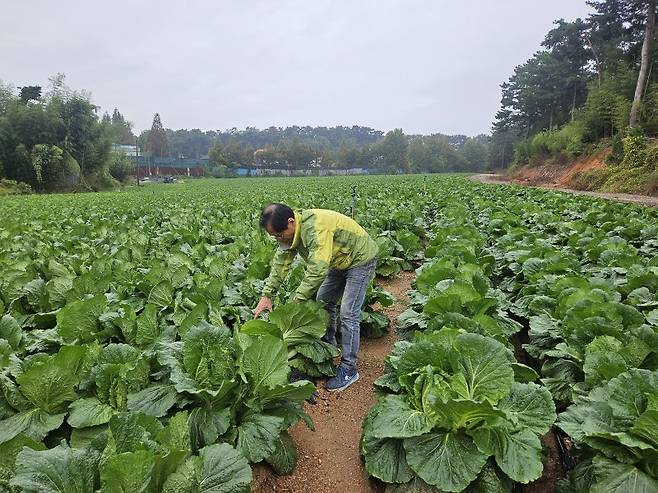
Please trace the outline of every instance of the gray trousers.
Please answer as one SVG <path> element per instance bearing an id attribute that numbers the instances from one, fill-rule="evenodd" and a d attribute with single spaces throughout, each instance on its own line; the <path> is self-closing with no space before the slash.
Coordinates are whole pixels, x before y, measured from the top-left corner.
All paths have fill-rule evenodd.
<path id="1" fill-rule="evenodd" d="M 330 320 L 329 326 L 323 340 L 336 346 L 337 314 L 337 304 L 341 300 L 340 313 L 340 319 L 342 335 L 341 345 L 342 345 L 341 365 L 351 370 L 356 369 L 360 338 L 361 308 L 364 302 L 369 283 L 374 276 L 376 265 L 376 257 L 366 263 L 346 270 L 331 269 L 319 289 L 317 295 L 317 300 L 325 303 L 325 308 L 329 314 Z"/>

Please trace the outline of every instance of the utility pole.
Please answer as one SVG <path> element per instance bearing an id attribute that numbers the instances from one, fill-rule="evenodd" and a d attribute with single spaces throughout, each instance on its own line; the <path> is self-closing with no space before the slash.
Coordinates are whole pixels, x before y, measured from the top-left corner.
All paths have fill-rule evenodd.
<path id="1" fill-rule="evenodd" d="M 138 147 L 137 136 L 135 136 L 135 160 L 137 175 L 137 184 L 138 188 L 140 186 L 139 175 L 140 168 L 139 167 L 139 158 Z"/>

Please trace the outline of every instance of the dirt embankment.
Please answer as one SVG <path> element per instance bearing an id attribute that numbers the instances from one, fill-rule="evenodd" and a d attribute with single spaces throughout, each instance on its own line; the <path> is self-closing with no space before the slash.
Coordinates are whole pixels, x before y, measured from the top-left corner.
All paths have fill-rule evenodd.
<path id="1" fill-rule="evenodd" d="M 289 492 L 294 493 L 333 493 L 338 492 L 361 493 L 383 493 L 383 486 L 368 477 L 359 454 L 359 445 L 362 421 L 370 408 L 377 401 L 372 384 L 383 372 L 385 359 L 396 340 L 395 327 L 397 316 L 408 307 L 406 294 L 414 277 L 414 272 L 402 272 L 398 278 L 390 280 L 378 280 L 377 284 L 381 285 L 395 296 L 396 303 L 384 311 L 391 320 L 391 328 L 384 338 L 372 340 L 362 339 L 359 354 L 359 365 L 360 381 L 342 392 L 330 393 L 322 389 L 322 383 L 318 384 L 320 395 L 316 405 L 305 404 L 305 408 L 315 422 L 315 431 L 310 431 L 302 422 L 290 431 L 297 448 L 299 459 L 295 470 L 291 476 L 275 476 L 267 466 L 257 466 L 254 471 L 253 493 Z"/>
<path id="2" fill-rule="evenodd" d="M 582 156 L 572 160 L 561 162 L 548 162 L 538 165 L 530 165 L 517 168 L 512 171 L 508 174 L 508 178 L 515 183 L 536 186 L 544 186 L 554 188 L 573 188 L 572 183 L 576 174 L 580 173 L 600 169 L 605 167 L 605 160 L 610 151 L 609 149 L 590 156 Z"/>
<path id="3" fill-rule="evenodd" d="M 517 168 L 506 173 L 484 174 L 473 175 L 471 179 L 482 183 L 497 184 L 510 184 L 531 186 L 552 189 L 558 191 L 584 195 L 616 201 L 649 206 L 658 206 L 658 197 L 643 195 L 619 193 L 612 193 L 577 190 L 573 188 L 577 175 L 581 173 L 601 169 L 605 166 L 605 159 L 610 150 L 606 150 L 591 156 L 583 156 L 565 163 L 546 163 L 538 165 L 530 165 Z"/>

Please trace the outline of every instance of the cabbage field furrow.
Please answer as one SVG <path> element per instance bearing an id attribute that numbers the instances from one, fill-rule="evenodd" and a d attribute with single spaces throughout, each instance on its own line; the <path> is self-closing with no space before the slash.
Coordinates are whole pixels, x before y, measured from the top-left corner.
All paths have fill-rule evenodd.
<path id="1" fill-rule="evenodd" d="M 399 340 L 387 358 L 384 374 L 374 383 L 379 397 L 363 424 L 361 447 L 365 469 L 394 492 L 507 491 L 542 478 L 545 456 L 542 437 L 557 427 L 570 436 L 578 466 L 559 482 L 560 492 L 658 491 L 658 215 L 655 210 L 532 189 L 480 185 L 452 175 L 383 177 L 213 180 L 135 188 L 119 193 L 14 197 L 0 202 L 0 491 L 60 491 L 249 492 L 252 463 L 266 462 L 279 475 L 293 472 L 298 454 L 287 430 L 299 422 L 314 426 L 303 405 L 316 389 L 312 380 L 332 375 L 337 349 L 321 341 L 327 316 L 318 303 L 286 303 L 303 275 L 303 263 L 295 263 L 268 320 L 251 321 L 275 247 L 257 225 L 262 205 L 277 200 L 298 208 L 328 208 L 349 214 L 354 184 L 358 192 L 356 218 L 379 244 L 378 275 L 387 277 L 419 266 L 407 310 L 398 319 Z M 380 337 L 387 329 L 388 319 L 369 305 L 389 306 L 391 295 L 373 285 L 362 313 L 362 337 Z M 306 375 L 307 380 L 289 379 L 292 368 Z"/>

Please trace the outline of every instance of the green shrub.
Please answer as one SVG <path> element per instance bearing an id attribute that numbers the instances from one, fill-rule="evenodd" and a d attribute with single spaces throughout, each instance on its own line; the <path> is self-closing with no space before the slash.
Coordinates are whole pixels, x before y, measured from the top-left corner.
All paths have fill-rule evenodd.
<path id="1" fill-rule="evenodd" d="M 624 157 L 623 137 L 621 133 L 617 133 L 612 139 L 612 149 L 611 153 L 607 156 L 606 161 L 607 164 L 615 165 L 619 165 L 622 161 Z"/>
<path id="2" fill-rule="evenodd" d="M 103 168 L 89 175 L 85 176 L 84 184 L 86 185 L 86 189 L 93 191 L 111 191 L 120 188 L 120 183 L 114 178 L 112 176 L 107 168 Z"/>
<path id="3" fill-rule="evenodd" d="M 551 132 L 547 131 L 541 131 L 534 136 L 531 141 L 530 150 L 531 156 L 547 154 L 550 153 L 550 146 Z"/>
<path id="4" fill-rule="evenodd" d="M 627 168 L 632 168 L 643 167 L 645 163 L 647 142 L 645 137 L 641 135 L 628 135 L 622 139 L 623 141 L 624 156 L 620 166 Z"/>
<path id="5" fill-rule="evenodd" d="M 559 131 L 556 132 L 556 140 L 562 144 L 559 150 L 563 151 L 572 156 L 581 154 L 585 151 L 583 142 L 584 128 L 583 124 L 579 120 L 575 120 L 563 126 Z"/>
<path id="6" fill-rule="evenodd" d="M 79 182 L 81 171 L 80 165 L 78 163 L 70 154 L 66 153 L 64 159 L 64 168 L 60 183 L 67 186 L 74 186 Z"/>
<path id="7" fill-rule="evenodd" d="M 639 119 L 640 125 L 645 133 L 648 135 L 658 135 L 658 83 L 652 81 L 648 86 L 639 111 Z"/>
<path id="8" fill-rule="evenodd" d="M 646 148 L 644 164 L 646 168 L 653 170 L 658 170 L 658 144 L 653 144 Z"/>
<path id="9" fill-rule="evenodd" d="M 645 194 L 646 193 L 653 196 L 658 195 L 658 171 L 653 171 L 647 175 L 646 186 Z"/>
<path id="10" fill-rule="evenodd" d="M 574 173 L 570 181 L 570 186 L 577 190 L 595 191 L 600 189 L 610 177 L 614 170 L 607 166 L 603 168 L 581 171 Z"/>
<path id="11" fill-rule="evenodd" d="M 37 191 L 42 192 L 60 192 L 73 189 L 78 183 L 80 175 L 80 167 L 76 160 L 67 152 L 54 145 L 44 144 L 37 144 L 33 146 L 30 156 L 35 178 L 34 186 Z"/>
<path id="12" fill-rule="evenodd" d="M 633 89 L 635 85 L 633 71 L 623 69 L 605 76 L 601 84 L 597 82 L 590 83 L 586 102 L 579 111 L 576 118 L 582 124 L 583 132 L 583 141 L 588 142 L 595 142 L 602 138 L 611 137 L 619 133 L 625 129 L 628 123 L 628 117 L 632 101 Z"/>
<path id="13" fill-rule="evenodd" d="M 11 195 L 28 194 L 32 193 L 32 189 L 29 184 L 12 180 L 0 178 L 0 195 Z"/>
<path id="14" fill-rule="evenodd" d="M 515 145 L 514 150 L 514 165 L 522 165 L 527 164 L 530 157 L 532 155 L 531 150 L 531 142 L 527 139 L 519 142 Z"/>
<path id="15" fill-rule="evenodd" d="M 650 174 L 646 168 L 642 167 L 630 167 L 626 168 L 622 167 L 615 170 L 601 188 L 601 191 L 615 193 L 645 193 L 649 186 L 648 181 Z"/>
<path id="16" fill-rule="evenodd" d="M 223 178 L 227 177 L 228 173 L 228 167 L 225 165 L 216 165 L 218 166 L 214 166 L 210 169 L 209 173 L 212 177 L 219 178 Z"/>
<path id="17" fill-rule="evenodd" d="M 133 170 L 134 166 L 132 159 L 124 153 L 119 151 L 112 151 L 108 159 L 108 169 L 112 177 L 122 182 L 126 181 L 126 180 Z"/>
<path id="18" fill-rule="evenodd" d="M 528 164 L 541 164 L 546 156 L 550 156 L 554 157 L 554 162 L 563 164 L 567 162 L 569 157 L 581 154 L 585 151 L 583 140 L 583 126 L 581 122 L 574 121 L 565 125 L 558 130 L 548 131 L 542 131 L 536 134 L 531 138 L 526 139 L 516 144 L 515 149 L 515 164 L 519 165 Z"/>

